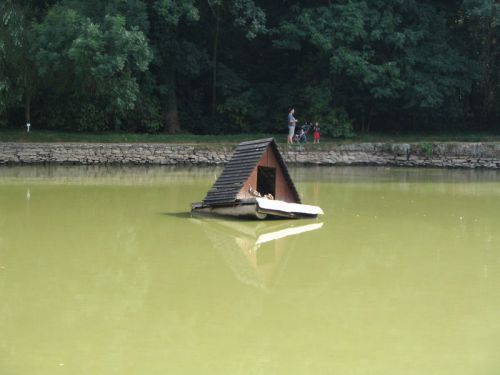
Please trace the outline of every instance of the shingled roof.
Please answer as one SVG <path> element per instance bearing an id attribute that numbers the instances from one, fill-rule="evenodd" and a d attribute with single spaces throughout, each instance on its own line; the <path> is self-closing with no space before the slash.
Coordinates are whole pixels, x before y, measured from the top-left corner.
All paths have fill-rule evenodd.
<path id="1" fill-rule="evenodd" d="M 252 172 L 259 162 L 268 146 L 271 146 L 281 168 L 286 181 L 298 203 L 300 203 L 300 198 L 291 178 L 285 163 L 273 138 L 268 138 L 240 143 L 235 150 L 229 162 L 215 183 L 204 198 L 203 203 L 207 205 L 223 205 L 237 203 L 237 196 L 243 185 L 250 176 Z"/>

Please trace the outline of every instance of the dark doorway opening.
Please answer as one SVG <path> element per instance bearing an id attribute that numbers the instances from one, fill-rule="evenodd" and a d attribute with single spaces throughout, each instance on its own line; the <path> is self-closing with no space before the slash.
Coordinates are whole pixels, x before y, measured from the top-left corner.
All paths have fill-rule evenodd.
<path id="1" fill-rule="evenodd" d="M 272 194 L 275 198 L 276 173 L 276 169 L 268 167 L 262 167 L 258 166 L 257 177 L 257 189 L 259 193 L 263 195 L 268 194 Z"/>

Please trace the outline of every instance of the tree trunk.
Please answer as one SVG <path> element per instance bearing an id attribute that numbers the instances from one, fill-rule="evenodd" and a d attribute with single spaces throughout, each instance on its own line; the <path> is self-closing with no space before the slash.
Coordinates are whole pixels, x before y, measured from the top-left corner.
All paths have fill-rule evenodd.
<path id="1" fill-rule="evenodd" d="M 366 124 L 366 128 L 365 129 L 366 133 L 369 133 L 370 131 L 371 126 L 373 118 L 373 103 L 370 103 L 370 107 L 368 115 L 368 119 Z"/>
<path id="2" fill-rule="evenodd" d="M 119 132 L 121 129 L 120 122 L 118 120 L 116 115 L 114 113 L 113 115 L 114 127 L 114 131 L 117 132 Z"/>
<path id="3" fill-rule="evenodd" d="M 29 80 L 28 75 L 28 67 L 23 67 L 25 68 L 23 76 L 24 80 L 24 86 L 25 116 L 25 124 L 31 124 L 31 88 L 28 83 Z"/>
<path id="4" fill-rule="evenodd" d="M 166 131 L 171 134 L 180 133 L 181 129 L 178 113 L 177 100 L 175 88 L 175 78 L 174 73 L 172 68 L 172 72 L 169 74 L 168 85 L 168 90 L 165 112 L 165 119 Z"/>
<path id="5" fill-rule="evenodd" d="M 31 97 L 29 93 L 26 93 L 25 96 L 25 122 L 26 124 L 31 123 Z"/>
<path id="6" fill-rule="evenodd" d="M 483 48 L 481 56 L 482 63 L 482 77 L 481 81 L 483 105 L 482 114 L 484 119 L 488 119 L 495 106 L 494 86 L 495 84 L 494 79 L 496 71 L 494 68 L 495 66 L 495 28 L 494 20 L 495 12 L 495 8 L 493 5 L 492 10 L 492 17 L 486 24 L 485 40 L 483 42 Z"/>
<path id="7" fill-rule="evenodd" d="M 495 61 L 496 54 L 495 50 L 497 40 L 495 32 L 496 30 L 494 22 L 496 8 L 492 4 L 491 14 L 487 16 L 482 16 L 478 19 L 479 24 L 474 26 L 476 28 L 475 32 L 479 35 L 476 40 L 479 54 L 477 58 L 480 68 L 480 78 L 477 82 L 473 84 L 471 95 L 471 106 L 476 118 L 480 120 L 475 123 L 480 123 L 482 127 L 488 122 L 492 113 L 495 109 L 496 100 L 495 95 L 495 86 L 498 82 L 496 75 L 497 71 Z"/>
<path id="8" fill-rule="evenodd" d="M 216 25 L 214 39 L 212 59 L 212 85 L 211 116 L 214 117 L 216 110 L 216 99 L 217 69 L 217 54 L 219 38 L 220 28 L 220 7 L 218 5 L 216 15 L 215 13 L 216 19 Z"/>

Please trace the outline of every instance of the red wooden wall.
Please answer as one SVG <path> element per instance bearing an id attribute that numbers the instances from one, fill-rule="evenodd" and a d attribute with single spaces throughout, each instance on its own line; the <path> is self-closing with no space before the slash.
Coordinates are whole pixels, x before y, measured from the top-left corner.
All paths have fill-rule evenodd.
<path id="1" fill-rule="evenodd" d="M 276 168 L 276 194 L 275 199 L 290 202 L 297 203 L 292 192 L 292 191 L 286 182 L 282 169 L 270 145 L 268 146 L 262 157 L 256 166 L 238 194 L 237 198 L 239 199 L 252 198 L 253 196 L 247 192 L 251 186 L 255 190 L 257 187 L 257 170 L 258 166 Z"/>

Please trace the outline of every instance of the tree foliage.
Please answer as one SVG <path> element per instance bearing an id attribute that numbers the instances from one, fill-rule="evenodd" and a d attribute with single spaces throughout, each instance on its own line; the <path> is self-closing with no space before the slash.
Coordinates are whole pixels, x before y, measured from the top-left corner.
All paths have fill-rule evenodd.
<path id="1" fill-rule="evenodd" d="M 352 0 L 267 2 L 256 0 L 4 0 L 0 5 L 0 126 L 21 126 L 29 120 L 37 127 L 85 131 L 121 130 L 125 131 L 219 133 L 284 131 L 287 108 L 294 105 L 299 121 L 320 121 L 323 131 L 332 136 L 351 136 L 352 132 L 473 129 L 498 129 L 500 117 L 500 5 L 494 0 L 435 1 L 417 0 Z"/>

